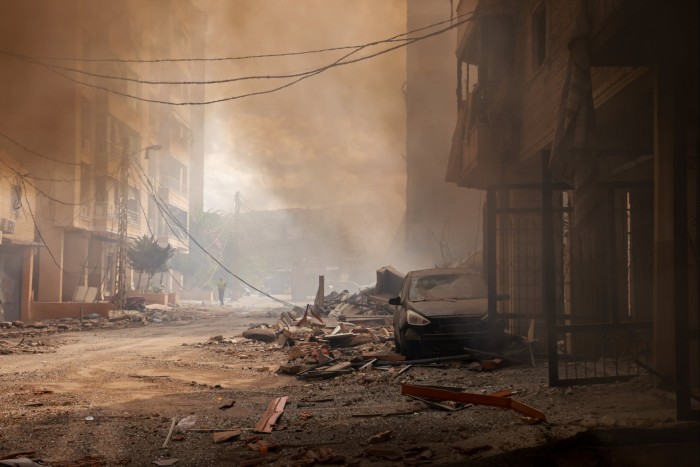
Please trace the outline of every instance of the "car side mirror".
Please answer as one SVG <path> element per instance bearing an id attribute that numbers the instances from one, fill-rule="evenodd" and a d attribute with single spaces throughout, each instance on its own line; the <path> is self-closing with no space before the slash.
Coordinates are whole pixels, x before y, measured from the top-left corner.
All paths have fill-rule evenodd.
<path id="1" fill-rule="evenodd" d="M 392 305 L 401 305 L 401 298 L 399 297 L 394 297 L 389 299 L 389 304 Z"/>
<path id="2" fill-rule="evenodd" d="M 501 294 L 497 294 L 496 296 L 496 300 L 499 301 L 503 301 L 510 300 L 511 298 L 510 294 L 506 294 L 505 293 Z"/>

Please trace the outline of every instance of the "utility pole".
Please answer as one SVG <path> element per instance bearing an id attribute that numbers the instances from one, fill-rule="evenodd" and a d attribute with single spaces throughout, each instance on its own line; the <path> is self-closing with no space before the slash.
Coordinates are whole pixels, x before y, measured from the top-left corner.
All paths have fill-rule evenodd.
<path id="1" fill-rule="evenodd" d="M 126 280 L 127 237 L 128 219 L 128 179 L 129 157 L 129 142 L 128 138 L 123 138 L 122 145 L 122 155 L 120 167 L 120 184 L 118 192 L 117 206 L 117 222 L 118 220 L 116 267 L 114 305 L 119 309 L 124 309 L 127 291 Z"/>
<path id="2" fill-rule="evenodd" d="M 240 222 L 240 192 L 236 190 L 235 197 L 234 226 L 233 239 L 234 242 L 233 247 L 233 270 L 235 273 L 239 273 L 238 269 L 239 261 L 239 236 L 240 228 L 239 230 Z M 232 285 L 232 296 L 233 300 L 237 300 L 240 297 L 238 283 L 234 282 Z"/>

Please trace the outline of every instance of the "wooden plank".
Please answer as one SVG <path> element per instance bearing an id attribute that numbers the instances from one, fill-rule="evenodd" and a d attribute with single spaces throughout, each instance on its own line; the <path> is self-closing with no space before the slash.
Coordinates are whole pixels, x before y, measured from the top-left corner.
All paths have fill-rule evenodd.
<path id="1" fill-rule="evenodd" d="M 490 406 L 511 409 L 533 418 L 545 421 L 546 419 L 544 413 L 523 403 L 508 397 L 461 392 L 457 392 L 440 389 L 428 386 L 423 386 L 403 384 L 401 387 L 402 394 L 437 400 L 449 400 L 469 404 Z"/>
<path id="2" fill-rule="evenodd" d="M 262 417 L 255 426 L 254 431 L 260 433 L 271 433 L 274 425 L 283 412 L 288 398 L 288 396 L 284 396 L 279 398 L 274 399 L 271 401 Z"/>
<path id="3" fill-rule="evenodd" d="M 352 364 L 349 362 L 340 362 L 327 368 L 323 369 L 323 371 L 329 371 L 329 372 L 346 370 L 351 368 Z"/>

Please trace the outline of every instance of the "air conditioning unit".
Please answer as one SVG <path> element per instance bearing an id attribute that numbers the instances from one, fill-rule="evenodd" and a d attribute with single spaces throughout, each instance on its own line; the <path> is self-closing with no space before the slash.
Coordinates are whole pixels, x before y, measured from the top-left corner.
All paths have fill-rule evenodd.
<path id="1" fill-rule="evenodd" d="M 0 220 L 0 229 L 3 233 L 12 234 L 15 232 L 16 222 L 15 220 L 8 218 L 3 218 L 1 219 Z"/>

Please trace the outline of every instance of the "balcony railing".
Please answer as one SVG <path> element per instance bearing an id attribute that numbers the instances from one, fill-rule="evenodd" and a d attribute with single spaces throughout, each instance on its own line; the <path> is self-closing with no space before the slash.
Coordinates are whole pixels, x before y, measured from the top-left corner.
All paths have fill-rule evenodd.
<path id="1" fill-rule="evenodd" d="M 175 177 L 165 176 L 160 178 L 160 186 L 166 188 L 173 190 L 183 195 L 187 195 L 188 191 L 188 186 L 186 181 L 176 179 Z"/>
<path id="2" fill-rule="evenodd" d="M 108 203 L 95 203 L 94 208 L 94 218 L 100 218 L 113 219 L 115 216 L 115 208 L 114 204 Z"/>
<path id="3" fill-rule="evenodd" d="M 127 210 L 127 221 L 129 225 L 137 226 L 140 225 L 140 217 L 138 212 L 137 211 Z"/>

